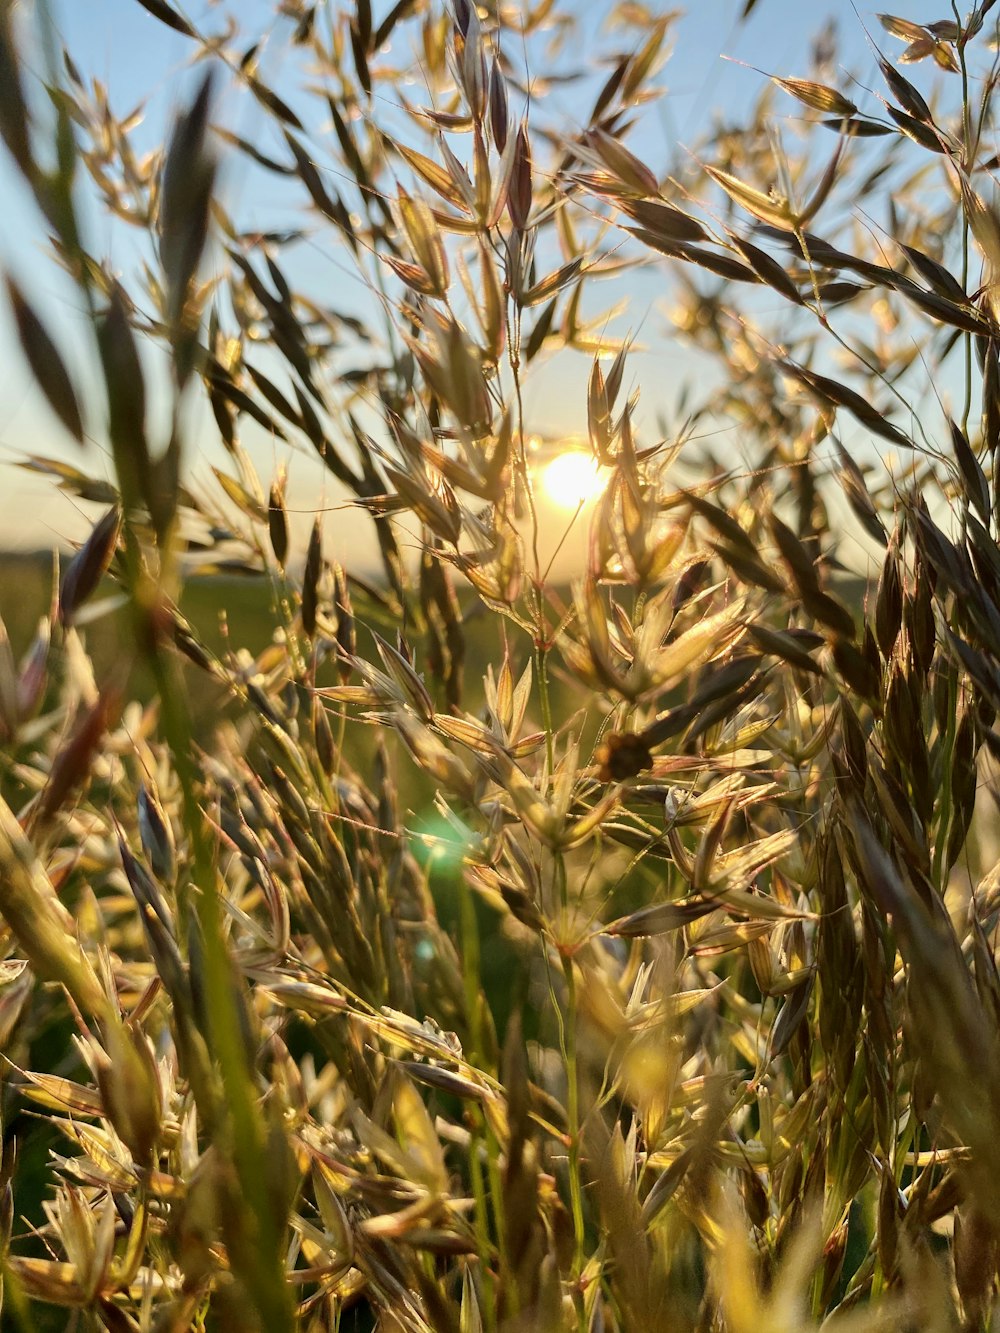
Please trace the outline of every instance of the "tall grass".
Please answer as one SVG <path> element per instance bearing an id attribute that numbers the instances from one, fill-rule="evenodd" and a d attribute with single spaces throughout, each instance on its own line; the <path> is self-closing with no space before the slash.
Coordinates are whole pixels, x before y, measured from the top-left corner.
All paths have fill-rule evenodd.
<path id="1" fill-rule="evenodd" d="M 1000 1245 L 1000 990 L 993 945 L 1000 904 L 991 830 L 1000 682 L 1000 508 L 994 463 L 1000 432 L 993 0 L 928 27 L 881 15 L 876 91 L 839 80 L 828 35 L 804 74 L 773 73 L 745 125 L 721 127 L 665 179 L 626 140 L 656 88 L 673 24 L 635 5 L 617 10 L 606 78 L 581 78 L 590 114 L 560 119 L 538 71 L 569 19 L 558 7 L 280 4 L 271 36 L 304 81 L 272 87 L 258 34 L 196 26 L 167 0 L 137 0 L 209 69 L 159 153 L 140 158 L 104 92 L 9 0 L 0 0 L 0 133 L 88 314 L 104 399 L 97 403 L 14 273 L 7 290 L 26 362 L 65 433 L 109 450 L 115 483 L 45 455 L 28 463 L 102 509 L 21 663 L 0 637 L 0 855 L 4 1318 L 11 1328 L 508 1331 L 993 1328 Z M 605 484 L 573 589 L 553 582 L 526 386 L 548 357 L 588 360 L 588 443 Z M 637 265 L 672 282 L 674 328 L 710 366 L 703 402 L 694 387 L 656 436 L 640 423 L 632 341 L 591 306 L 591 289 Z M 302 204 L 302 232 L 356 267 L 370 295 L 364 318 L 293 289 L 287 274 L 301 232 L 243 231 L 216 179 L 230 158 L 247 158 Z M 316 451 L 339 498 L 368 512 L 382 575 L 333 562 L 319 518 L 304 544 L 289 517 L 285 468 L 263 480 L 240 436 L 252 420 L 283 448 Z M 262 653 L 210 651 L 178 611 L 181 582 L 196 563 L 256 574 L 274 635 Z M 86 174 L 106 211 L 144 234 L 150 264 L 126 281 L 92 252 L 79 205 Z M 86 648 L 109 579 L 132 616 L 134 661 L 96 680 Z M 229 459 L 214 495 L 191 488 L 187 402 L 207 400 Z M 256 100 L 272 138 L 242 139 L 222 115 L 233 87 Z M 192 723 L 191 693 L 200 674 L 228 700 L 212 729 Z M 844 574 L 860 546 L 876 574 L 857 598 Z M 794 150 L 776 131 L 777 96 L 797 103 Z M 151 411 L 153 365 L 169 365 L 167 407 Z M 141 666 L 155 696 L 132 701 L 127 666 Z M 420 105 L 401 75 L 399 51 L 414 52 Z M 44 106 L 26 71 L 47 58 Z"/>

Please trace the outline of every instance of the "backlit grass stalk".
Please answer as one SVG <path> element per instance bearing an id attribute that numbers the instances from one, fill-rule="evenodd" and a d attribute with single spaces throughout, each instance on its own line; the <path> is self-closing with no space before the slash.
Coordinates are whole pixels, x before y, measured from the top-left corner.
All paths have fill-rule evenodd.
<path id="1" fill-rule="evenodd" d="M 124 512 L 124 582 L 129 595 L 137 649 L 153 675 L 162 711 L 164 739 L 170 748 L 182 795 L 184 827 L 191 846 L 193 896 L 181 891 L 178 902 L 183 923 L 193 911 L 204 938 L 204 985 L 209 1018 L 208 1049 L 218 1061 L 222 1079 L 222 1101 L 211 1086 L 194 1082 L 200 1113 L 226 1155 L 232 1154 L 241 1194 L 249 1206 L 253 1222 L 246 1254 L 233 1245 L 230 1259 L 251 1296 L 264 1328 L 279 1330 L 292 1328 L 292 1307 L 283 1273 L 281 1218 L 277 1218 L 259 1166 L 266 1151 L 266 1139 L 239 1024 L 238 1001 L 223 931 L 213 851 L 197 791 L 199 781 L 190 719 L 173 663 L 163 653 L 168 611 L 163 600 L 171 582 L 176 494 L 164 493 L 145 441 L 141 366 L 126 323 L 121 295 L 116 290 L 99 338 L 110 410 L 109 432 Z M 189 290 L 205 240 L 207 210 L 200 216 L 186 181 L 174 185 L 179 197 L 163 204 L 173 214 L 166 224 L 178 232 L 191 227 L 179 271 L 167 274 L 176 291 L 175 320 L 180 345 L 185 325 L 199 314 L 190 308 Z M 199 102 L 179 124 L 178 143 L 186 144 L 185 124 L 208 115 L 207 82 Z M 147 515 L 154 520 L 158 539 L 153 549 L 143 546 L 139 525 Z M 196 157 L 184 169 L 211 182 L 215 168 Z M 155 586 L 146 569 L 151 560 L 159 561 L 161 584 Z M 178 384 L 182 387 L 187 369 L 178 363 Z"/>

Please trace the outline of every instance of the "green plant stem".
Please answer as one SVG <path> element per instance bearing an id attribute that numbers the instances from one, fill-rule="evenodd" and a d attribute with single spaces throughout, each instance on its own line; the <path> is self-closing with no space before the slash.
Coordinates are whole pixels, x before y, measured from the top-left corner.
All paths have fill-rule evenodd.
<path id="1" fill-rule="evenodd" d="M 957 43 L 962 83 L 962 110 L 963 144 L 967 168 L 971 170 L 975 153 L 972 134 L 968 71 L 964 40 Z M 963 432 L 968 436 L 968 425 L 972 403 L 972 335 L 967 332 L 963 336 L 964 362 L 963 405 L 961 421 Z M 963 291 L 968 291 L 969 262 L 969 224 L 967 211 L 962 207 L 962 267 L 961 284 Z M 961 20 L 957 4 L 952 0 L 952 10 L 957 22 L 961 28 Z"/>
<path id="2" fill-rule="evenodd" d="M 485 1146 L 481 1116 L 477 1114 L 475 1118 L 476 1123 L 470 1138 L 470 1174 L 472 1191 L 475 1204 L 475 1224 L 478 1254 L 483 1284 L 485 1326 L 491 1332 L 496 1328 L 496 1309 L 494 1284 L 491 1278 L 489 1266 L 490 1250 L 489 1211 L 484 1172 L 479 1153 L 480 1145 Z"/>
<path id="3" fill-rule="evenodd" d="M 535 641 L 535 667 L 543 729 L 545 734 L 547 767 L 550 780 L 553 774 L 555 765 L 555 750 L 553 717 L 547 667 L 547 651 L 543 642 Z"/>
<path id="4" fill-rule="evenodd" d="M 942 740 L 940 784 L 940 793 L 937 811 L 938 819 L 934 846 L 932 875 L 934 884 L 943 896 L 946 887 L 945 880 L 948 868 L 944 865 L 948 846 L 953 803 L 952 798 L 952 770 L 957 727 L 958 681 L 956 669 L 952 666 L 949 670 L 948 695 L 948 716 L 946 732 Z"/>
<path id="5" fill-rule="evenodd" d="M 577 1007 L 576 984 L 573 959 L 563 954 L 562 967 L 566 990 L 565 1019 L 561 1026 L 567 1082 L 567 1132 L 569 1140 L 568 1159 L 570 1197 L 574 1236 L 574 1275 L 579 1278 L 585 1264 L 585 1233 L 580 1145 L 580 1119 L 577 1044 Z"/>
<path id="6" fill-rule="evenodd" d="M 10 1318 L 11 1325 L 24 1333 L 32 1333 L 35 1327 L 29 1304 L 20 1281 L 4 1259 L 0 1277 L 0 1305 Z"/>
<path id="7" fill-rule="evenodd" d="M 481 1065 L 483 1060 L 482 1050 L 480 941 L 478 922 L 471 890 L 463 885 L 460 889 L 463 981 L 465 989 L 467 1032 L 466 1055 L 470 1062 Z M 475 1207 L 476 1234 L 484 1300 L 483 1312 L 487 1333 L 496 1329 L 496 1293 L 490 1270 L 491 1244 L 487 1193 L 482 1164 L 479 1155 L 480 1143 L 489 1154 L 489 1146 L 484 1136 L 485 1121 L 481 1111 L 474 1112 L 474 1123 L 470 1144 L 470 1174 Z M 498 1235 L 502 1237 L 502 1227 L 498 1224 Z"/>
<path id="8" fill-rule="evenodd" d="M 554 730 L 547 670 L 548 636 L 539 545 L 539 526 L 525 444 L 524 409 L 520 370 L 520 307 L 515 305 L 508 337 L 509 358 L 517 407 L 518 461 L 529 511 L 534 572 L 533 584 L 535 621 L 534 646 L 536 673 L 543 726 L 546 738 L 546 751 L 549 780 L 554 770 Z"/>
<path id="9" fill-rule="evenodd" d="M 468 1031 L 467 1054 L 470 1061 L 477 1062 L 482 1058 L 480 1007 L 481 990 L 480 977 L 480 945 L 478 925 L 471 890 L 463 886 L 460 893 L 461 909 L 462 959 Z"/>
<path id="10" fill-rule="evenodd" d="M 259 1312 L 263 1328 L 277 1332 L 293 1329 L 292 1307 L 284 1275 L 280 1231 L 261 1166 L 266 1150 L 264 1127 L 256 1107 L 252 1078 L 242 1038 L 223 926 L 212 848 L 197 794 L 198 777 L 190 717 L 174 671 L 150 635 L 146 655 L 161 701 L 163 732 L 173 755 L 183 801 L 184 823 L 193 854 L 193 880 L 197 895 L 194 906 L 204 941 L 204 986 L 210 1021 L 210 1050 L 218 1061 L 230 1119 L 231 1150 L 242 1196 L 249 1208 L 258 1244 L 250 1246 L 256 1262 L 240 1265 L 240 1273 Z M 132 593 L 139 635 L 149 632 L 147 613 Z M 216 1125 L 216 1139 L 222 1131 L 214 1108 L 198 1106 L 207 1123 Z M 134 550 L 135 536 L 128 539 Z"/>
<path id="11" fill-rule="evenodd" d="M 503 1185 L 500 1167 L 500 1145 L 490 1124 L 485 1121 L 485 1142 L 487 1154 L 487 1171 L 490 1193 L 493 1201 L 494 1223 L 499 1261 L 499 1271 L 502 1276 L 501 1287 L 507 1302 L 507 1317 L 513 1317 L 518 1313 L 517 1284 L 510 1275 L 507 1241 L 507 1220 L 505 1215 Z M 492 1318 L 496 1319 L 495 1302 L 492 1307 Z"/>

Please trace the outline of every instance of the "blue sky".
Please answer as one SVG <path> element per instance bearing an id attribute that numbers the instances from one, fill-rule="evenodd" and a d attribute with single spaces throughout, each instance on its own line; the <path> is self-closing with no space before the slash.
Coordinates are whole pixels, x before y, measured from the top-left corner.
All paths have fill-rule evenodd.
<path id="1" fill-rule="evenodd" d="M 843 0 L 830 4 L 785 0 L 760 0 L 749 21 L 738 21 L 745 0 L 692 0 L 676 30 L 675 55 L 665 71 L 666 97 L 649 107 L 634 145 L 656 170 L 665 168 L 696 141 L 717 110 L 738 120 L 760 93 L 762 75 L 722 57 L 788 76 L 807 72 L 810 41 L 829 16 L 837 20 L 845 89 L 849 72 L 870 88 L 880 83 L 864 27 L 893 55 L 900 46 L 881 31 L 874 13 Z M 197 73 L 190 70 L 191 43 L 146 15 L 132 0 L 63 0 L 52 5 L 60 32 L 80 71 L 107 84 L 112 107 L 119 117 L 144 102 L 147 118 L 137 137 L 140 149 L 160 143 L 171 114 L 183 101 Z M 73 499 L 57 494 L 50 485 L 2 464 L 30 452 L 57 455 L 101 470 L 102 463 L 95 447 L 84 460 L 66 441 L 31 384 L 4 311 L 0 315 L 0 520 L 13 545 L 46 545 L 77 537 L 87 522 Z M 0 156 L 0 198 L 5 200 L 0 236 L 0 264 L 13 271 L 50 318 L 71 363 L 81 348 L 72 293 L 45 257 L 36 216 L 6 159 Z M 629 298 L 628 325 L 639 328 L 647 350 L 632 363 L 649 414 L 675 395 L 680 375 L 692 365 L 670 344 L 663 305 L 668 285 L 644 277 L 625 285 Z M 557 380 L 541 378 L 527 401 L 537 429 L 573 432 L 583 429 L 587 362 L 580 356 L 575 366 L 559 370 Z M 270 189 L 231 169 L 224 179 L 227 203 L 238 208 L 242 222 L 273 226 L 278 213 Z M 136 258 L 132 238 L 93 214 L 90 248 L 127 273 Z M 350 304 L 348 266 L 331 253 L 299 258 L 294 278 L 338 287 Z M 567 58 L 584 64 L 608 6 L 580 1 L 581 35 L 569 44 Z M 232 7 L 247 35 L 259 33 L 274 7 L 270 0 L 244 0 Z M 211 427 L 198 425 L 194 441 L 203 479 L 207 462 L 225 462 Z M 250 101 L 237 108 L 238 131 L 251 140 L 261 133 L 263 117 Z M 906 1 L 906 17 L 918 21 L 942 18 L 948 4 Z M 321 482 L 296 460 L 292 480 L 311 503 Z M 209 26 L 219 27 L 223 7 L 193 0 L 185 10 L 196 22 L 210 14 Z M 282 67 L 265 54 L 260 72 L 283 94 Z M 270 475 L 269 445 L 258 440 L 252 449 L 266 483 Z M 794 120 L 798 114 L 795 102 L 779 94 L 775 114 Z M 560 104 L 571 121 L 574 109 L 573 96 L 562 94 Z"/>

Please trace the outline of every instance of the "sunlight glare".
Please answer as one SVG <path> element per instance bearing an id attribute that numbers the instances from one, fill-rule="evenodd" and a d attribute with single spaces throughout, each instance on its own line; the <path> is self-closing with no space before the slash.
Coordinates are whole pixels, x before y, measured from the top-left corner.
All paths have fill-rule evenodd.
<path id="1" fill-rule="evenodd" d="M 604 488 L 605 480 L 600 469 L 591 455 L 578 450 L 571 450 L 554 458 L 545 465 L 541 475 L 542 488 L 548 500 L 559 507 L 568 510 L 574 510 L 599 495 Z"/>

